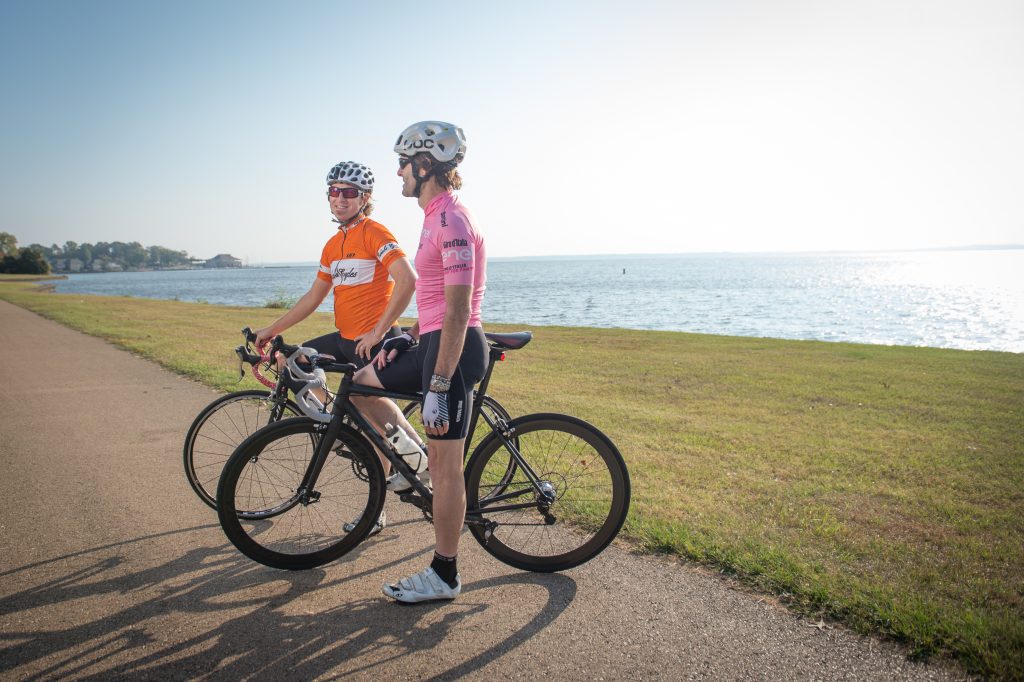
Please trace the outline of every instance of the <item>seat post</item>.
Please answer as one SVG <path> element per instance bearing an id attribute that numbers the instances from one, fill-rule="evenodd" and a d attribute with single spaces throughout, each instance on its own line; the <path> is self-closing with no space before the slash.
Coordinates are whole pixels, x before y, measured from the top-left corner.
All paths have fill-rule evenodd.
<path id="1" fill-rule="evenodd" d="M 479 385 L 478 393 L 485 394 L 495 364 L 504 351 L 491 347 L 493 348 L 489 348 L 489 356 L 487 369 Z"/>

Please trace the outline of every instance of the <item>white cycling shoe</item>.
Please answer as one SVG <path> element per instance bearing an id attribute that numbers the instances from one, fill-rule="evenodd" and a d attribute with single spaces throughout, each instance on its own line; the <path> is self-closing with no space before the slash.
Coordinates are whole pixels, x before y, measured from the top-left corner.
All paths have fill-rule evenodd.
<path id="1" fill-rule="evenodd" d="M 368 533 L 367 537 L 375 535 L 381 532 L 386 526 L 386 512 L 382 511 L 376 522 Z M 343 530 L 347 533 L 352 532 L 362 519 L 363 515 L 361 512 L 353 521 L 343 524 Z"/>
<path id="2" fill-rule="evenodd" d="M 402 493 L 412 489 L 412 485 L 404 476 L 399 473 L 395 473 L 387 479 L 387 491 Z M 432 490 L 429 470 L 425 470 L 418 474 L 419 478 L 428 488 Z"/>
<path id="3" fill-rule="evenodd" d="M 434 600 L 448 600 L 453 599 L 461 593 L 461 577 L 457 574 L 455 578 L 456 584 L 454 588 L 445 583 L 432 568 L 428 567 L 422 571 L 411 576 L 402 579 L 392 585 L 384 584 L 381 591 L 387 596 L 398 601 L 406 603 L 415 603 Z"/>

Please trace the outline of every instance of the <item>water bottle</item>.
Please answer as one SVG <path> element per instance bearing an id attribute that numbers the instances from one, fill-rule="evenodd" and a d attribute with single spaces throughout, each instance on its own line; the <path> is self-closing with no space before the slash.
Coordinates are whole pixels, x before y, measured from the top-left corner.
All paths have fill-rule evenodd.
<path id="1" fill-rule="evenodd" d="M 418 444 L 402 429 L 387 423 L 385 427 L 385 435 L 388 441 L 403 458 L 406 463 L 417 473 L 423 472 L 427 467 L 427 456 Z"/>

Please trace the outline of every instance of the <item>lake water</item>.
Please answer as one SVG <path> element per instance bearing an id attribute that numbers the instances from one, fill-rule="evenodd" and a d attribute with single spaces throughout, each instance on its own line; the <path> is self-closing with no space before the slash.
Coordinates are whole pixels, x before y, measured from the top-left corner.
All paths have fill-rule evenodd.
<path id="1" fill-rule="evenodd" d="M 491 259 L 488 264 L 488 286 L 484 304 L 484 321 L 532 325 L 558 325 L 686 331 L 716 334 L 1024 352 L 1024 249 L 807 254 L 718 254 Z M 72 275 L 56 284 L 58 292 L 131 296 L 259 307 L 274 297 L 297 298 L 307 290 L 316 272 L 315 264 L 281 267 Z M 329 296 L 320 310 L 332 310 Z M 415 304 L 406 313 L 415 316 Z"/>

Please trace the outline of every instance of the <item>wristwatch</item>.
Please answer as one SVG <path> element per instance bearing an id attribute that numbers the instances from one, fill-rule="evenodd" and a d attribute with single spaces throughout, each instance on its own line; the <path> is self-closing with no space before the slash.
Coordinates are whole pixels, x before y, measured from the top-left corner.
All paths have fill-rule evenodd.
<path id="1" fill-rule="evenodd" d="M 451 382 L 450 378 L 437 374 L 433 374 L 430 381 L 429 390 L 436 393 L 446 393 L 450 388 Z"/>

